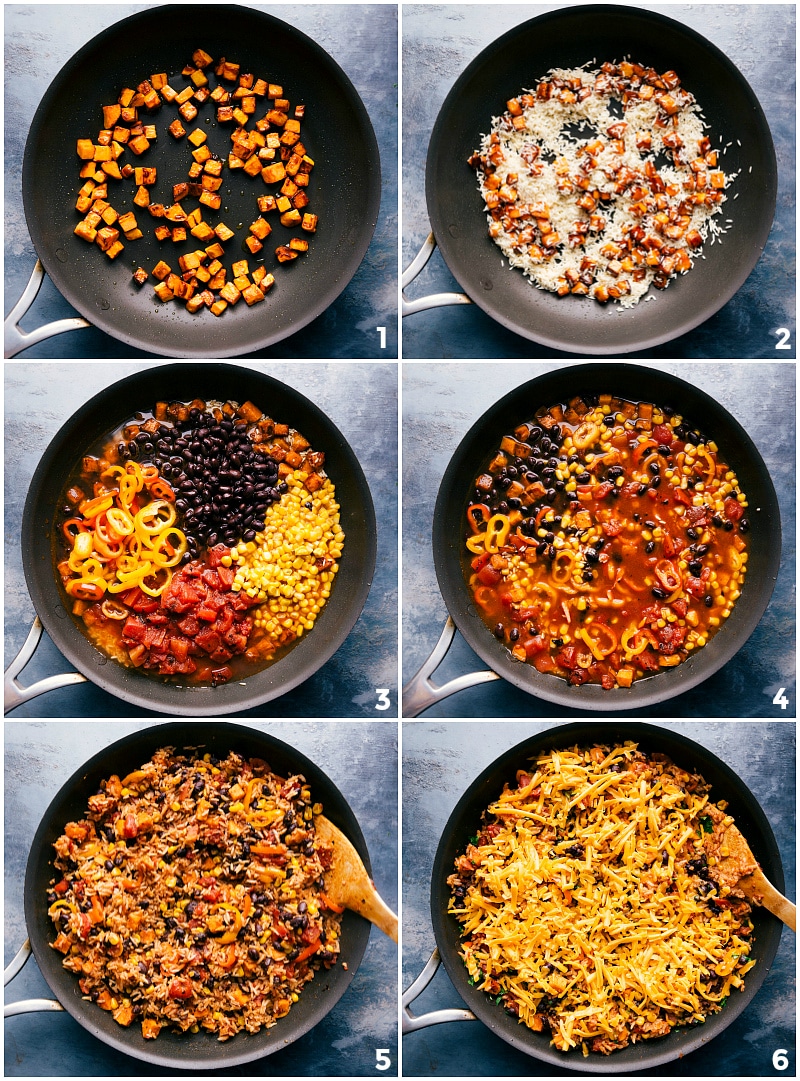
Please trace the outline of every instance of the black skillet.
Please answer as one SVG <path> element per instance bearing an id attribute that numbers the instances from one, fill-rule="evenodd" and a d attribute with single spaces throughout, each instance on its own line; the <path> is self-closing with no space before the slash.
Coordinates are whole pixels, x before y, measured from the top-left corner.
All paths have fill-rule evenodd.
<path id="1" fill-rule="evenodd" d="M 578 5 L 539 16 L 518 26 L 493 42 L 465 69 L 444 101 L 433 130 L 427 155 L 426 196 L 431 228 L 447 265 L 471 300 L 508 330 L 550 347 L 586 355 L 618 354 L 651 347 L 684 334 L 714 314 L 734 295 L 753 269 L 767 241 L 776 205 L 777 165 L 769 128 L 758 100 L 740 72 L 720 50 L 691 29 L 655 12 L 613 5 Z M 485 211 L 474 171 L 465 163 L 508 100 L 531 86 L 552 67 L 578 67 L 590 62 L 619 61 L 626 57 L 664 72 L 673 68 L 700 103 L 716 147 L 731 143 L 721 161 L 727 173 L 739 171 L 721 216 L 733 220 L 722 243 L 706 244 L 693 269 L 651 300 L 642 300 L 635 308 L 622 311 L 577 297 L 561 298 L 533 287 L 520 271 L 509 268 L 500 250 L 488 236 Z"/>
<path id="2" fill-rule="evenodd" d="M 336 299 L 359 267 L 374 231 L 380 202 L 380 163 L 375 136 L 366 110 L 348 76 L 320 46 L 300 31 L 268 14 L 239 5 L 176 4 L 147 9 L 110 26 L 78 51 L 59 72 L 36 111 L 27 141 L 23 166 L 23 205 L 35 249 L 57 288 L 91 323 L 128 344 L 159 355 L 194 358 L 242 355 L 275 343 L 309 323 Z M 252 268 L 264 256 L 264 265 L 275 272 L 276 283 L 264 302 L 251 308 L 241 302 L 216 319 L 206 311 L 192 316 L 180 304 L 159 302 L 153 295 L 154 278 L 141 289 L 131 280 L 132 270 L 140 264 L 149 270 L 162 258 L 174 266 L 179 256 L 197 245 L 160 244 L 152 234 L 156 220 L 131 204 L 145 236 L 128 244 L 114 262 L 72 233 L 80 217 L 75 208 L 79 179 L 76 139 L 95 138 L 102 125 L 102 105 L 114 103 L 123 86 L 135 87 L 152 73 L 167 71 L 172 87 L 181 91 L 188 81 L 179 73 L 199 46 L 212 55 L 241 63 L 241 70 L 282 85 L 291 105 L 306 104 L 301 136 L 315 164 L 309 187 L 310 210 L 319 215 L 318 232 L 312 236 L 308 255 L 279 267 L 273 249 L 291 236 L 272 215 L 273 231 L 257 260 L 243 246 L 249 224 L 257 218 L 256 196 L 272 191 L 261 182 L 226 171 L 220 212 L 201 207 L 206 222 L 224 221 L 237 233 L 226 246 L 227 259 L 248 257 Z M 157 166 L 159 178 L 151 199 L 170 205 L 172 185 L 186 179 L 192 145 L 174 139 L 165 128 L 178 116 L 176 109 L 166 105 L 146 119 L 158 126 L 158 142 L 133 164 Z M 207 102 L 187 129 L 203 128 L 213 153 L 228 158 L 231 125 L 217 125 L 213 102 Z M 134 190 L 129 181 L 109 181 L 109 202 L 121 210 L 115 192 L 123 185 L 129 202 Z M 190 199 L 185 204 L 190 210 L 198 203 Z"/>
<path id="3" fill-rule="evenodd" d="M 712 787 L 710 800 L 728 799 L 730 811 L 766 876 L 782 892 L 784 887 L 783 867 L 774 834 L 756 798 L 738 776 L 713 753 L 683 735 L 661 727 L 631 722 L 592 722 L 561 725 L 533 737 L 505 752 L 473 781 L 455 807 L 442 834 L 434 861 L 431 889 L 431 913 L 436 942 L 445 968 L 458 993 L 478 1019 L 513 1047 L 552 1065 L 587 1073 L 616 1074 L 653 1068 L 685 1056 L 715 1037 L 739 1017 L 761 987 L 777 951 L 782 929 L 781 921 L 759 906 L 753 908 L 754 942 L 751 954 L 758 963 L 746 976 L 744 990 L 733 994 L 720 1012 L 710 1016 L 705 1023 L 673 1030 L 668 1036 L 635 1044 L 608 1056 L 592 1055 L 584 1059 L 579 1050 L 566 1055 L 550 1046 L 550 1034 L 533 1032 L 468 982 L 468 973 L 459 954 L 459 923 L 446 913 L 450 893 L 446 879 L 453 871 L 454 861 L 477 831 L 482 812 L 499 795 L 505 782 L 513 783 L 517 769 L 527 768 L 532 757 L 549 750 L 599 742 L 614 745 L 634 739 L 643 751 L 665 753 L 681 768 L 700 773 Z"/>
<path id="4" fill-rule="evenodd" d="M 334 654 L 352 629 L 365 603 L 374 571 L 376 552 L 376 523 L 369 488 L 358 461 L 339 430 L 316 405 L 285 384 L 242 366 L 202 364 L 160 365 L 126 378 L 97 394 L 66 422 L 48 446 L 33 476 L 24 508 L 21 539 L 24 572 L 33 605 L 55 645 L 85 676 L 106 691 L 144 708 L 181 716 L 217 716 L 250 708 L 285 693 L 306 680 Z M 140 409 L 151 409 L 157 400 L 190 400 L 194 398 L 243 401 L 250 399 L 271 416 L 299 430 L 315 448 L 326 453 L 326 471 L 334 484 L 346 543 L 330 596 L 312 629 L 287 654 L 260 673 L 215 688 L 179 686 L 160 681 L 106 659 L 82 633 L 67 610 L 54 565 L 56 527 L 67 481 L 83 453 Z"/>
<path id="5" fill-rule="evenodd" d="M 772 481 L 757 448 L 739 423 L 708 394 L 672 375 L 639 365 L 605 363 L 565 366 L 523 384 L 495 403 L 473 426 L 456 449 L 442 479 L 434 512 L 433 549 L 436 574 L 445 604 L 466 641 L 495 673 L 536 697 L 581 710 L 612 711 L 645 707 L 668 699 L 698 685 L 730 660 L 754 631 L 771 597 L 781 560 L 781 528 L 777 498 Z M 673 408 L 718 445 L 721 457 L 733 468 L 747 497 L 750 522 L 748 567 L 742 593 L 720 631 L 684 663 L 623 688 L 606 691 L 597 685 L 569 686 L 565 680 L 538 672 L 530 665 L 515 661 L 483 622 L 474 605 L 465 578 L 465 511 L 473 479 L 483 468 L 502 436 L 543 408 L 582 394 L 606 393 Z"/>
<path id="6" fill-rule="evenodd" d="M 67 822 L 84 816 L 88 797 L 96 791 L 99 781 L 115 773 L 121 776 L 143 764 L 160 746 L 199 747 L 223 757 L 232 750 L 245 756 L 263 758 L 278 775 L 303 773 L 316 800 L 323 804 L 325 814 L 351 839 L 369 871 L 369 857 L 361 830 L 345 798 L 327 776 L 304 755 L 272 736 L 244 726 L 213 722 L 198 724 L 180 722 L 149 727 L 125 737 L 96 754 L 62 786 L 47 810 L 35 834 L 27 865 L 24 893 L 25 919 L 32 949 L 41 972 L 62 1006 L 87 1030 L 107 1044 L 142 1061 L 179 1069 L 200 1071 L 244 1064 L 278 1051 L 309 1031 L 332 1009 L 346 991 L 362 959 L 370 933 L 370 923 L 348 911 L 342 916 L 341 959 L 348 964 L 317 972 L 287 1016 L 271 1028 L 255 1034 L 242 1033 L 221 1044 L 212 1033 L 180 1034 L 163 1030 L 156 1040 L 144 1040 L 139 1026 L 122 1027 L 106 1012 L 82 997 L 76 976 L 62 967 L 62 956 L 49 945 L 55 936 L 47 911 L 47 891 L 53 875 L 53 845 Z"/>

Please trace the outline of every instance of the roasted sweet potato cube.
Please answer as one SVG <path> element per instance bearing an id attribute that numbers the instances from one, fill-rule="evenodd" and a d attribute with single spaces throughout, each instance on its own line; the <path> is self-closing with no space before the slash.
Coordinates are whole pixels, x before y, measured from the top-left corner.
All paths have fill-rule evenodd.
<path id="1" fill-rule="evenodd" d="M 191 74 L 190 79 L 191 82 L 196 89 L 202 88 L 208 85 L 208 79 L 202 70 L 196 70 Z"/>
<path id="2" fill-rule="evenodd" d="M 227 160 L 228 168 L 233 171 L 244 168 L 245 162 L 234 153 L 230 153 Z"/>
<path id="3" fill-rule="evenodd" d="M 155 125 L 151 124 L 144 125 L 144 131 L 143 133 L 147 139 L 151 142 L 157 141 L 157 129 Z"/>
<path id="4" fill-rule="evenodd" d="M 119 164 L 115 161 L 108 161 L 106 162 L 102 162 L 101 166 L 103 173 L 115 179 L 122 179 Z"/>
<path id="5" fill-rule="evenodd" d="M 155 218 L 159 218 L 164 217 L 166 213 L 166 209 L 163 204 L 157 203 L 151 203 L 147 208 L 151 216 Z"/>
<path id="6" fill-rule="evenodd" d="M 165 262 L 161 259 L 152 270 L 152 275 L 160 281 L 165 280 L 172 272 L 172 268 Z"/>
<path id="7" fill-rule="evenodd" d="M 182 255 L 179 259 L 179 266 L 184 273 L 188 271 L 193 271 L 197 269 L 201 266 L 201 260 L 196 253 L 192 252 Z"/>
<path id="8" fill-rule="evenodd" d="M 299 135 L 295 132 L 287 130 L 282 133 L 280 140 L 282 151 L 282 157 L 284 160 L 288 160 L 290 148 L 294 147 L 299 140 Z M 283 151 L 287 151 L 286 155 Z"/>
<path id="9" fill-rule="evenodd" d="M 156 294 L 163 302 L 167 302 L 173 299 L 174 295 L 165 282 L 161 282 L 154 290 Z"/>
<path id="10" fill-rule="evenodd" d="M 198 111 L 194 104 L 190 102 L 186 102 L 180 106 L 179 111 L 182 118 L 188 123 L 192 122 L 198 115 Z"/>
<path id="11" fill-rule="evenodd" d="M 106 249 L 105 253 L 109 259 L 114 259 L 124 250 L 124 246 L 121 241 L 117 240 L 110 247 Z"/>
<path id="12" fill-rule="evenodd" d="M 128 146 L 131 151 L 138 156 L 145 152 L 150 146 L 149 140 L 143 135 L 129 139 Z"/>
<path id="13" fill-rule="evenodd" d="M 186 130 L 180 120 L 176 119 L 169 126 L 168 130 L 173 137 L 177 139 L 183 138 L 186 134 Z"/>
<path id="14" fill-rule="evenodd" d="M 118 223 L 121 229 L 125 232 L 134 229 L 138 227 L 136 218 L 133 212 L 128 212 L 118 218 Z"/>
<path id="15" fill-rule="evenodd" d="M 251 177 L 257 176 L 262 171 L 262 165 L 260 159 L 255 156 L 251 156 L 244 166 L 244 172 Z"/>
<path id="16" fill-rule="evenodd" d="M 187 214 L 179 204 L 174 204 L 165 210 L 165 217 L 174 222 L 184 222 L 187 218 Z"/>
<path id="17" fill-rule="evenodd" d="M 249 307 L 265 299 L 264 294 L 258 286 L 254 284 L 250 284 L 241 294 Z"/>
<path id="18" fill-rule="evenodd" d="M 195 313 L 205 306 L 205 303 L 202 294 L 196 294 L 188 299 L 186 302 L 186 309 L 191 313 Z"/>
<path id="19" fill-rule="evenodd" d="M 218 123 L 228 123 L 234 121 L 234 110 L 232 106 L 228 105 L 220 105 L 217 110 L 217 119 Z"/>
<path id="20" fill-rule="evenodd" d="M 215 177 L 221 177 L 224 165 L 224 164 L 221 160 L 211 157 L 203 163 L 203 173 Z"/>
<path id="21" fill-rule="evenodd" d="M 259 217 L 256 221 L 251 224 L 248 231 L 255 235 L 258 239 L 263 240 L 271 233 L 272 229 L 271 225 L 264 219 Z"/>
<path id="22" fill-rule="evenodd" d="M 91 225 L 85 220 L 78 223 L 74 230 L 75 234 L 86 241 L 92 244 L 95 240 L 97 235 L 97 229 Z"/>
<path id="23" fill-rule="evenodd" d="M 232 265 L 231 270 L 234 277 L 247 276 L 249 273 L 248 259 L 236 260 Z"/>
<path id="24" fill-rule="evenodd" d="M 292 197 L 292 204 L 295 209 L 300 210 L 309 204 L 309 198 L 305 191 L 301 189 Z"/>
<path id="25" fill-rule="evenodd" d="M 275 253 L 276 257 L 280 263 L 288 262 L 297 258 L 299 253 L 291 249 L 287 246 L 282 246 L 277 247 Z"/>
<path id="26" fill-rule="evenodd" d="M 289 228 L 301 224 L 301 214 L 295 209 L 293 208 L 281 214 L 280 219 L 282 225 Z"/>
<path id="27" fill-rule="evenodd" d="M 247 275 L 241 275 L 233 278 L 233 283 L 241 292 L 251 284 L 250 279 Z"/>
<path id="28" fill-rule="evenodd" d="M 201 175 L 201 190 L 212 191 L 217 191 L 221 186 L 223 181 L 221 177 L 216 177 L 208 175 Z"/>
<path id="29" fill-rule="evenodd" d="M 157 90 L 162 90 L 167 85 L 168 77 L 166 72 L 161 72 L 150 76 L 150 83 L 153 88 Z"/>
<path id="30" fill-rule="evenodd" d="M 305 213 L 302 218 L 301 227 L 304 231 L 311 232 L 315 232 L 318 224 L 318 215 L 310 213 Z"/>
<path id="31" fill-rule="evenodd" d="M 286 173 L 285 168 L 282 162 L 277 162 L 267 166 L 262 169 L 261 174 L 264 182 L 268 184 L 280 182 L 285 178 Z"/>
<path id="32" fill-rule="evenodd" d="M 225 300 L 217 300 L 211 305 L 209 310 L 217 317 L 221 316 L 228 305 Z"/>
<path id="33" fill-rule="evenodd" d="M 217 68 L 216 72 L 222 80 L 234 82 L 238 80 L 240 65 L 232 62 L 227 61 L 223 58 Z"/>
<path id="34" fill-rule="evenodd" d="M 187 229 L 183 226 L 177 226 L 172 228 L 171 237 L 173 243 L 181 243 L 187 241 Z"/>
<path id="35" fill-rule="evenodd" d="M 177 96 L 177 92 L 167 83 L 160 91 L 162 98 L 169 103 L 173 102 Z"/>
<path id="36" fill-rule="evenodd" d="M 309 175 L 305 173 L 298 172 L 294 179 L 298 187 L 303 188 L 308 187 L 309 183 Z"/>
<path id="37" fill-rule="evenodd" d="M 181 182 L 173 185 L 173 202 L 176 203 L 186 197 L 189 193 L 189 185 L 185 182 Z"/>
<path id="38" fill-rule="evenodd" d="M 215 228 L 214 231 L 219 240 L 224 243 L 234 236 L 234 232 L 222 222 L 219 222 Z"/>
<path id="39" fill-rule="evenodd" d="M 133 198 L 133 203 L 141 207 L 148 207 L 150 200 L 150 194 L 148 189 L 140 184 Z"/>
<path id="40" fill-rule="evenodd" d="M 210 66 L 213 62 L 213 58 L 206 52 L 203 49 L 199 48 L 192 53 L 192 60 L 196 67 L 200 69 L 203 69 Z"/>
<path id="41" fill-rule="evenodd" d="M 199 196 L 199 201 L 212 209 L 217 210 L 221 207 L 221 197 L 216 193 L 203 190 Z"/>
<path id="42" fill-rule="evenodd" d="M 147 271 L 142 267 L 138 267 L 132 276 L 134 281 L 136 281 L 138 285 L 143 285 L 147 281 L 149 276 Z"/>
<path id="43" fill-rule="evenodd" d="M 290 108 L 290 103 L 288 99 L 284 98 L 275 98 L 273 104 L 274 108 L 278 109 L 279 111 L 288 113 L 288 109 Z"/>
<path id="44" fill-rule="evenodd" d="M 253 271 L 251 276 L 252 280 L 255 284 L 260 285 L 267 273 L 266 268 L 260 263 Z"/>
<path id="45" fill-rule="evenodd" d="M 191 229 L 191 234 L 197 239 L 204 242 L 213 238 L 215 234 L 213 228 L 206 222 L 201 221 Z"/>
<path id="46" fill-rule="evenodd" d="M 254 236 L 248 236 L 245 240 L 245 245 L 253 255 L 257 254 L 263 248 L 263 244 Z"/>
<path id="47" fill-rule="evenodd" d="M 257 203 L 259 210 L 262 214 L 267 213 L 276 209 L 276 201 L 274 196 L 270 195 L 266 195 L 258 198 Z"/>
<path id="48" fill-rule="evenodd" d="M 101 212 L 102 219 L 106 225 L 112 225 L 117 221 L 119 216 L 116 210 L 111 205 L 104 205 L 103 209 L 99 212 Z M 98 207 L 99 203 L 95 203 L 95 207 Z"/>
<path id="49" fill-rule="evenodd" d="M 196 128 L 189 134 L 188 139 L 195 147 L 199 147 L 208 140 L 205 132 L 198 128 Z"/>
<path id="50" fill-rule="evenodd" d="M 89 210 L 92 205 L 92 198 L 88 195 L 83 195 L 79 194 L 75 204 L 76 208 L 79 212 L 84 213 Z"/>
<path id="51" fill-rule="evenodd" d="M 224 267 L 213 275 L 207 284 L 209 289 L 218 290 L 222 288 L 226 281 L 226 271 Z"/>
<path id="52" fill-rule="evenodd" d="M 203 145 L 192 151 L 192 156 L 195 164 L 202 166 L 212 157 L 212 153 L 207 145 Z"/>
<path id="53" fill-rule="evenodd" d="M 93 160 L 96 162 L 102 162 L 112 160 L 112 152 L 109 145 L 104 146 L 99 144 L 94 144 L 93 149 Z"/>
<path id="54" fill-rule="evenodd" d="M 171 228 L 165 225 L 159 225 L 154 230 L 154 234 L 159 241 L 163 241 L 167 239 L 171 238 L 172 232 Z"/>
<path id="55" fill-rule="evenodd" d="M 213 242 L 205 248 L 206 255 L 212 260 L 219 260 L 225 252 L 220 242 Z M 212 264 L 209 267 L 214 274 L 220 267 Z"/>
<path id="56" fill-rule="evenodd" d="M 118 101 L 121 107 L 126 108 L 131 104 L 135 95 L 135 91 L 129 88 L 124 88 L 120 93 Z"/>
<path id="57" fill-rule="evenodd" d="M 95 228 L 99 228 L 102 219 L 101 214 L 94 209 L 86 215 L 85 220 L 87 224 Z"/>
<path id="58" fill-rule="evenodd" d="M 241 291 L 231 282 L 227 282 L 220 291 L 220 297 L 232 305 L 237 303 L 241 296 Z"/>
<path id="59" fill-rule="evenodd" d="M 309 248 L 309 242 L 304 238 L 294 237 L 289 240 L 289 247 L 293 250 L 302 253 L 307 252 Z"/>

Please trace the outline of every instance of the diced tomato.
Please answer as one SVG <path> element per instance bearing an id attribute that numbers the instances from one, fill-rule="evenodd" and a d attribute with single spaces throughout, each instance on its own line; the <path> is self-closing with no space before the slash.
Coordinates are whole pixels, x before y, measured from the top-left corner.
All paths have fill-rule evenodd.
<path id="1" fill-rule="evenodd" d="M 538 635 L 524 641 L 523 644 L 526 654 L 529 659 L 535 656 L 548 648 L 548 642 L 544 635 Z"/>
<path id="2" fill-rule="evenodd" d="M 701 599 L 706 595 L 706 586 L 700 578 L 691 576 L 687 580 L 685 586 L 686 591 L 696 598 Z"/>
<path id="3" fill-rule="evenodd" d="M 634 659 L 640 668 L 646 671 L 658 671 L 660 667 L 657 656 L 648 647 Z"/>
<path id="4" fill-rule="evenodd" d="M 744 510 L 738 500 L 731 498 L 727 498 L 724 502 L 723 507 L 725 516 L 729 522 L 737 523 L 743 516 Z"/>
<path id="5" fill-rule="evenodd" d="M 692 496 L 687 492 L 689 491 L 679 488 L 672 488 L 674 501 L 690 507 L 692 504 Z"/>
<path id="6" fill-rule="evenodd" d="M 146 624 L 136 617 L 129 617 L 123 626 L 123 637 L 137 641 L 143 641 L 147 632 Z"/>
<path id="7" fill-rule="evenodd" d="M 533 664 L 537 671 L 544 673 L 549 673 L 554 672 L 557 666 L 555 661 L 549 652 L 541 652 L 533 659 Z"/>
<path id="8" fill-rule="evenodd" d="M 471 562 L 471 566 L 472 570 L 477 572 L 486 564 L 490 561 L 492 553 L 485 551 L 475 557 Z"/>
<path id="9" fill-rule="evenodd" d="M 604 481 L 595 488 L 594 495 L 596 499 L 600 499 L 604 498 L 613 490 L 614 486 L 610 481 Z"/>
<path id="10" fill-rule="evenodd" d="M 177 978 L 172 980 L 169 986 L 168 993 L 169 997 L 176 1000 L 185 1000 L 193 997 L 193 987 L 191 981 L 185 978 Z"/>
<path id="11" fill-rule="evenodd" d="M 200 629 L 200 624 L 194 615 L 188 615 L 183 619 L 177 625 L 183 634 L 190 638 L 195 636 Z"/>
<path id="12" fill-rule="evenodd" d="M 477 576 L 480 582 L 485 585 L 490 586 L 494 585 L 501 580 L 502 576 L 501 572 L 487 563 L 478 572 Z"/>
<path id="13" fill-rule="evenodd" d="M 609 521 L 601 523 L 602 528 L 607 537 L 616 537 L 623 531 L 623 523 L 612 517 Z"/>
<path id="14" fill-rule="evenodd" d="M 69 889 L 69 885 L 66 879 L 62 879 L 61 881 L 56 884 L 53 888 L 56 893 L 61 894 L 65 894 Z"/>
<path id="15" fill-rule="evenodd" d="M 688 609 L 688 601 L 684 598 L 679 598 L 671 604 L 672 610 L 680 617 L 684 617 Z"/>
<path id="16" fill-rule="evenodd" d="M 652 434 L 654 439 L 660 446 L 670 446 L 674 441 L 673 429 L 668 424 L 660 424 L 653 427 Z"/>
<path id="17" fill-rule="evenodd" d="M 662 538 L 662 550 L 664 555 L 667 559 L 671 559 L 681 551 L 680 543 L 673 538 L 670 534 L 665 532 Z"/>
<path id="18" fill-rule="evenodd" d="M 578 651 L 576 646 L 572 645 L 562 647 L 555 659 L 558 665 L 565 668 L 572 669 L 577 668 L 577 659 Z"/>
<path id="19" fill-rule="evenodd" d="M 230 590 L 232 586 L 235 577 L 235 573 L 232 567 L 228 567 L 220 566 L 217 570 L 217 574 L 220 582 L 223 589 Z"/>
<path id="20" fill-rule="evenodd" d="M 207 622 L 213 622 L 216 618 L 218 612 L 214 609 L 203 605 L 197 609 L 197 618 Z"/>

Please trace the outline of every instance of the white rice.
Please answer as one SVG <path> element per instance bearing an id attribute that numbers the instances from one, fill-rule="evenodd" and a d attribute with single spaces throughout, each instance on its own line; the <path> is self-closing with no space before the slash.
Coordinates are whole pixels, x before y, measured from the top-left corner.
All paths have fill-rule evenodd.
<path id="1" fill-rule="evenodd" d="M 654 280 L 662 289 L 677 272 L 687 272 L 711 231 L 713 241 L 723 230 L 711 219 L 721 211 L 727 189 L 736 174 L 724 174 L 720 164 L 708 164 L 706 188 L 719 202 L 695 204 L 693 161 L 704 156 L 699 144 L 707 135 L 707 125 L 694 98 L 679 86 L 667 91 L 680 107 L 669 117 L 654 96 L 647 101 L 637 98 L 637 89 L 649 81 L 609 74 L 597 69 L 552 69 L 538 84 L 556 81 L 550 100 L 542 100 L 534 87 L 509 103 L 519 115 L 508 112 L 495 117 L 476 154 L 480 189 L 487 206 L 490 233 L 512 266 L 522 270 L 535 286 L 548 291 L 573 292 L 600 300 L 616 299 L 622 308 L 631 308 L 647 293 Z M 667 271 L 666 265 L 645 265 L 645 253 L 661 243 L 660 256 L 677 253 L 677 268 Z M 589 211 L 577 205 L 577 199 L 593 192 L 613 196 Z M 681 237 L 666 236 L 656 213 L 669 214 L 669 225 L 683 229 Z M 645 240 L 629 240 L 628 231 L 638 226 L 645 230 Z M 578 80 L 581 87 L 570 94 L 557 81 Z M 575 222 L 588 226 L 594 214 L 595 222 L 579 241 Z M 625 170 L 632 176 L 622 192 L 615 191 Z M 635 268 L 619 270 L 619 260 L 628 254 Z M 542 236 L 554 230 L 559 242 L 542 245 Z M 608 243 L 623 245 L 624 256 L 609 254 Z M 722 187 L 711 188 L 710 173 L 722 175 Z M 643 133 L 651 139 L 650 148 L 636 147 Z M 609 135 L 609 127 L 625 124 L 625 131 Z M 550 217 L 538 220 L 533 212 L 544 208 Z M 685 238 L 693 233 L 696 246 L 692 248 Z M 583 271 L 582 286 L 572 289 Z M 585 147 L 600 143 L 590 155 Z M 681 145 L 669 147 L 677 135 Z M 497 207 L 498 188 L 504 197 Z M 629 288 L 629 292 L 617 297 L 614 293 Z M 589 182 L 588 191 L 576 184 Z M 522 215 L 509 219 L 508 211 Z M 613 286 L 609 298 L 602 293 Z M 598 214 L 605 224 L 597 226 Z"/>

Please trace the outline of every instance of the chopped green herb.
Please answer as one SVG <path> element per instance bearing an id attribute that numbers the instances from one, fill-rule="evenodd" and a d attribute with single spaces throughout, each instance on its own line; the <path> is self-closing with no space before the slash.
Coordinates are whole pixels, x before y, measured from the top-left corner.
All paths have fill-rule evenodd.
<path id="1" fill-rule="evenodd" d="M 713 833 L 713 823 L 711 818 L 707 816 L 700 819 L 700 823 L 704 832 L 709 833 Z"/>

